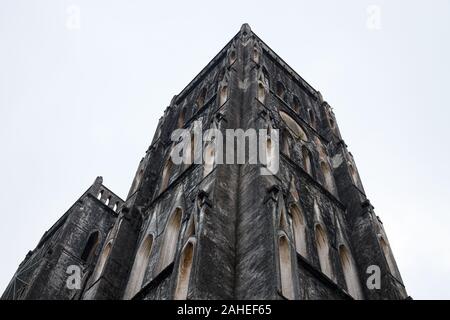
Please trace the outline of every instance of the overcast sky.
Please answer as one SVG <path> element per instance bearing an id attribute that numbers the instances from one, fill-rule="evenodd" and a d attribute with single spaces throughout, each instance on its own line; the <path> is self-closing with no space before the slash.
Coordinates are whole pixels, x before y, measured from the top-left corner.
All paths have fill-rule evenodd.
<path id="1" fill-rule="evenodd" d="M 450 197 L 449 149 L 450 35 L 450 1 L 364 1 L 195 1 L 27 0 L 1 0 L 0 5 L 0 187 L 1 218 L 0 231 L 0 294 L 4 289 L 27 252 L 34 248 L 42 235 L 100 175 L 104 177 L 104 184 L 124 199 L 127 193 L 139 161 L 150 143 L 158 121 L 167 105 L 234 35 L 244 22 L 307 81 L 320 92 L 334 109 L 342 135 L 354 156 L 368 196 L 383 222 L 408 292 L 415 299 L 450 298 L 450 232 L 450 216 L 446 202 Z"/>

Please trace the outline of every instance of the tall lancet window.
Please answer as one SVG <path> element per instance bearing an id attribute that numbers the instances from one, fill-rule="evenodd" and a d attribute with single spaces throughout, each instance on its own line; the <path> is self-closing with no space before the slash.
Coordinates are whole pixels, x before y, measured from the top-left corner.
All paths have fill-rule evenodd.
<path id="1" fill-rule="evenodd" d="M 265 103 L 265 94 L 266 96 L 265 88 L 264 84 L 262 80 L 259 80 L 258 83 L 257 99 L 263 104 Z"/>
<path id="2" fill-rule="evenodd" d="M 302 146 L 302 153 L 303 167 L 306 172 L 310 175 L 312 176 L 313 175 L 311 159 L 310 151 L 308 150 L 306 146 Z"/>
<path id="3" fill-rule="evenodd" d="M 106 263 L 112 248 L 112 240 L 108 242 L 102 251 L 102 252 L 97 263 L 97 265 L 94 272 L 93 281 L 94 283 L 102 275 L 104 267 L 105 267 Z"/>
<path id="4" fill-rule="evenodd" d="M 228 86 L 225 82 L 220 88 L 219 93 L 219 106 L 221 106 L 228 100 L 229 90 Z"/>
<path id="5" fill-rule="evenodd" d="M 383 236 L 382 235 L 379 239 L 381 247 L 385 256 L 389 269 L 392 275 L 397 276 L 398 276 L 397 271 L 396 265 L 394 261 L 394 259 L 389 246 L 388 244 Z"/>
<path id="6" fill-rule="evenodd" d="M 304 257 L 306 258 L 307 256 L 306 230 L 306 226 L 304 216 L 301 210 L 298 205 L 294 204 L 290 206 L 290 212 L 292 216 L 294 236 L 295 242 L 296 251 Z"/>
<path id="7" fill-rule="evenodd" d="M 282 150 L 285 155 L 289 157 L 290 157 L 290 152 L 291 136 L 288 130 L 286 129 L 285 128 L 282 132 Z"/>
<path id="8" fill-rule="evenodd" d="M 169 219 L 166 225 L 164 232 L 163 240 L 159 260 L 159 265 L 158 272 L 162 271 L 165 268 L 171 263 L 173 262 L 175 255 L 178 241 L 180 232 L 182 215 L 182 208 L 177 207 Z"/>
<path id="9" fill-rule="evenodd" d="M 214 167 L 215 161 L 215 145 L 213 141 L 209 141 L 211 142 L 208 142 L 205 148 L 204 155 L 204 171 L 203 176 L 205 177 L 210 173 L 211 173 Z"/>
<path id="10" fill-rule="evenodd" d="M 328 238 L 325 231 L 321 225 L 317 224 L 315 228 L 315 237 L 318 254 L 321 270 L 321 271 L 331 279 L 333 279 L 333 274 L 332 267 L 329 255 L 330 254 Z"/>
<path id="11" fill-rule="evenodd" d="M 86 263 L 86 262 L 90 262 L 94 255 L 99 242 L 99 231 L 95 231 L 90 234 L 83 251 L 81 255 L 81 260 Z"/>
<path id="12" fill-rule="evenodd" d="M 125 291 L 124 299 L 131 299 L 135 294 L 139 292 L 142 286 L 146 271 L 149 263 L 149 259 L 152 251 L 153 243 L 153 236 L 150 234 L 148 234 L 141 243 L 135 257 L 134 263 L 130 273 L 130 277 Z"/>
<path id="13" fill-rule="evenodd" d="M 298 113 L 299 113 L 300 109 L 300 101 L 298 97 L 296 96 L 294 96 L 293 99 L 293 103 L 292 107 L 295 112 Z"/>
<path id="14" fill-rule="evenodd" d="M 285 235 L 281 235 L 278 239 L 279 253 L 280 274 L 281 282 L 281 290 L 284 297 L 288 299 L 294 299 L 294 285 L 293 281 L 292 268 L 291 253 L 288 239 Z"/>
<path id="15" fill-rule="evenodd" d="M 354 298 L 359 300 L 363 298 L 362 290 L 361 288 L 357 270 L 351 255 L 349 251 L 345 245 L 339 245 L 339 254 L 340 260 L 342 267 L 347 288 L 347 292 Z"/>
<path id="16" fill-rule="evenodd" d="M 207 90 L 204 86 L 200 92 L 199 96 L 197 97 L 197 101 L 196 101 L 198 110 L 204 106 L 207 92 Z"/>
<path id="17" fill-rule="evenodd" d="M 194 251 L 195 241 L 194 239 L 190 239 L 186 244 L 182 251 L 181 257 L 180 258 L 180 262 L 178 270 L 177 281 L 174 298 L 176 300 L 183 300 L 187 299 L 188 292 L 189 288 L 189 283 L 192 267 L 194 255 Z"/>
<path id="18" fill-rule="evenodd" d="M 320 166 L 322 173 L 324 177 L 324 181 L 326 189 L 332 193 L 335 194 L 334 181 L 329 165 L 322 161 L 320 164 Z"/>
<path id="19" fill-rule="evenodd" d="M 276 92 L 277 96 L 281 98 L 283 100 L 285 100 L 285 93 L 286 89 L 283 83 L 279 81 L 278 81 L 276 85 Z"/>
<path id="20" fill-rule="evenodd" d="M 170 156 L 168 160 L 167 160 L 163 169 L 161 186 L 160 188 L 160 192 L 164 191 L 168 186 L 170 180 L 170 176 L 172 167 L 172 160 Z"/>

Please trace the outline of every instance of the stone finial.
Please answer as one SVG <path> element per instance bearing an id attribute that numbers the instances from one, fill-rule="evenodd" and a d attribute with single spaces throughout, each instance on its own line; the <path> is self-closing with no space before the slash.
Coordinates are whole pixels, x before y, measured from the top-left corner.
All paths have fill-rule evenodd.
<path id="1" fill-rule="evenodd" d="M 251 28 L 248 23 L 243 23 L 245 24 L 242 24 L 240 31 L 243 35 L 248 34 L 250 34 L 252 32 Z"/>

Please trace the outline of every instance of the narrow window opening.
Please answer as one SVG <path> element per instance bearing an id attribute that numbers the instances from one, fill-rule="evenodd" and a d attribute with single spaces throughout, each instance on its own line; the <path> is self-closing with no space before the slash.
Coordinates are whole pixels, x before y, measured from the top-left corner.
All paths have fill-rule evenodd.
<path id="1" fill-rule="evenodd" d="M 188 293 L 190 276 L 192 268 L 194 253 L 194 246 L 192 242 L 193 241 L 189 241 L 184 248 L 181 256 L 177 279 L 177 283 L 174 298 L 176 300 L 186 300 Z"/>
<path id="2" fill-rule="evenodd" d="M 279 261 L 280 267 L 281 285 L 281 289 L 283 296 L 290 300 L 294 299 L 294 292 L 292 272 L 292 265 L 290 249 L 288 240 L 287 240 L 286 236 L 279 236 Z"/>
<path id="3" fill-rule="evenodd" d="M 324 162 L 322 161 L 320 164 L 321 170 L 324 177 L 324 181 L 326 189 L 332 193 L 334 194 L 335 193 L 334 186 L 334 180 L 331 173 L 329 166 Z"/>
<path id="4" fill-rule="evenodd" d="M 182 209 L 177 207 L 168 222 L 165 229 L 164 234 L 163 242 L 160 253 L 159 272 L 168 266 L 174 259 L 176 251 L 180 230 L 181 227 Z"/>
<path id="5" fill-rule="evenodd" d="M 207 91 L 206 88 L 202 88 L 202 89 L 197 99 L 197 105 L 198 109 L 202 108 L 204 105 Z"/>
<path id="6" fill-rule="evenodd" d="M 276 89 L 276 93 L 278 97 L 279 97 L 283 100 L 285 99 L 284 94 L 285 96 L 285 87 L 279 80 L 277 83 Z"/>
<path id="7" fill-rule="evenodd" d="M 347 290 L 350 295 L 356 299 L 362 299 L 363 297 L 358 275 L 357 271 L 350 253 L 348 249 L 342 244 L 339 248 L 339 256 L 343 271 L 346 284 Z"/>
<path id="8" fill-rule="evenodd" d="M 308 174 L 312 176 L 312 166 L 310 152 L 305 146 L 302 146 L 302 151 L 303 165 L 304 169 Z"/>
<path id="9" fill-rule="evenodd" d="M 163 170 L 161 187 L 161 191 L 165 190 L 168 186 L 170 178 L 171 169 L 172 167 L 172 163 L 171 158 L 169 158 L 166 163 Z"/>
<path id="10" fill-rule="evenodd" d="M 222 106 L 228 99 L 228 87 L 227 85 L 223 85 L 220 90 L 219 105 L 220 106 Z"/>
<path id="11" fill-rule="evenodd" d="M 213 142 L 209 142 L 206 147 L 205 149 L 204 164 L 204 177 L 208 175 L 213 170 L 215 162 L 215 149 L 214 144 Z"/>
<path id="12" fill-rule="evenodd" d="M 81 256 L 81 260 L 86 263 L 86 262 L 90 262 L 94 254 L 99 242 L 99 233 L 100 232 L 96 231 L 92 233 L 91 233 L 85 246 Z"/>
<path id="13" fill-rule="evenodd" d="M 178 119 L 178 125 L 177 123 L 178 128 L 182 128 L 183 127 L 185 123 L 186 109 L 187 108 L 183 107 L 180 112 Z"/>
<path id="14" fill-rule="evenodd" d="M 94 283 L 102 275 L 106 262 L 110 254 L 112 247 L 112 241 L 110 241 L 105 247 L 102 252 L 100 256 L 99 260 L 97 264 L 93 279 L 94 279 Z"/>
<path id="15" fill-rule="evenodd" d="M 316 246 L 317 248 L 321 271 L 331 279 L 333 278 L 331 263 L 329 256 L 329 245 L 327 236 L 325 231 L 321 225 L 317 225 L 315 229 L 315 234 Z"/>
<path id="16" fill-rule="evenodd" d="M 299 205 L 293 204 L 290 211 L 292 216 L 293 224 L 294 235 L 296 251 L 304 257 L 307 257 L 306 231 L 305 221 L 303 213 L 298 206 Z"/>
<path id="17" fill-rule="evenodd" d="M 232 65 L 236 60 L 236 51 L 234 50 L 233 49 L 230 53 L 229 60 L 229 64 Z"/>
<path id="18" fill-rule="evenodd" d="M 297 113 L 299 113 L 300 109 L 300 101 L 298 97 L 296 96 L 294 96 L 293 99 L 293 110 Z"/>
<path id="19" fill-rule="evenodd" d="M 149 262 L 150 256 L 152 251 L 153 243 L 153 235 L 147 235 L 141 244 L 136 254 L 132 269 L 130 273 L 130 277 L 125 291 L 124 299 L 128 300 L 132 298 L 135 294 L 139 292 L 142 286 L 145 275 Z"/>
<path id="20" fill-rule="evenodd" d="M 314 127 L 316 126 L 316 119 L 314 113 L 312 109 L 309 109 L 308 112 L 310 120 L 311 125 Z"/>

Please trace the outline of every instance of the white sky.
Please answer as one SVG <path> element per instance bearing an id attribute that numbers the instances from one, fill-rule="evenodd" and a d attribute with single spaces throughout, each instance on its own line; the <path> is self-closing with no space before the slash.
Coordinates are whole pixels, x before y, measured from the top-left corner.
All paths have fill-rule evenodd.
<path id="1" fill-rule="evenodd" d="M 184 1 L 38 0 L 2 0 L 0 4 L 0 121 L 0 202 L 2 206 L 0 233 L 0 293 L 4 289 L 27 252 L 35 247 L 42 234 L 68 209 L 99 175 L 104 176 L 104 183 L 120 196 L 125 197 L 140 159 L 150 143 L 158 120 L 173 96 L 181 91 L 247 21 L 259 36 L 316 89 L 320 91 L 334 109 L 343 136 L 354 156 L 368 196 L 382 219 L 408 292 L 415 299 L 450 298 L 449 216 L 445 200 L 450 199 L 450 174 L 446 167 L 449 156 L 450 26 L 450 2 L 446 0 L 420 1 L 261 1 Z M 73 5 L 80 10 L 80 28 L 66 27 L 69 17 L 67 9 Z M 376 20 L 367 27 L 369 5 L 376 5 L 381 11 L 379 26 Z"/>

